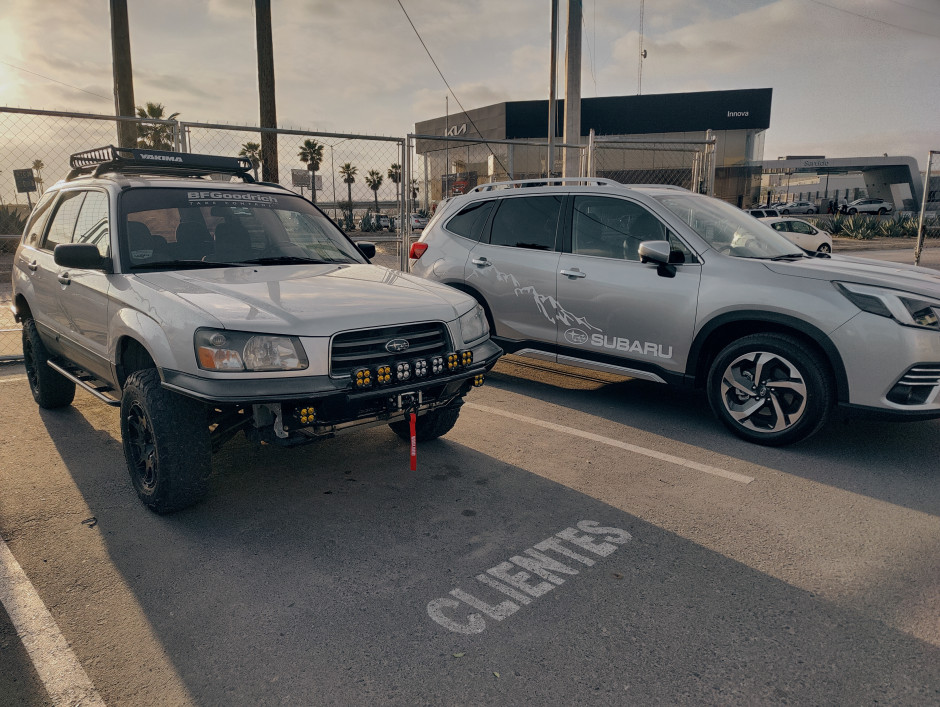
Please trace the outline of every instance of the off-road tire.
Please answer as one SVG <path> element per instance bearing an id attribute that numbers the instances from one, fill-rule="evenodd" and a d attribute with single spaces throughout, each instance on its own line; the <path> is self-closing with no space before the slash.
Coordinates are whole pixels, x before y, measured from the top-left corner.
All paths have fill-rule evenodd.
<path id="1" fill-rule="evenodd" d="M 442 408 L 427 413 L 418 417 L 416 421 L 416 439 L 419 443 L 436 439 L 444 435 L 452 429 L 458 420 L 462 401 L 458 400 Z M 389 427 L 403 440 L 410 441 L 410 421 L 406 419 L 402 421 L 390 423 Z"/>
<path id="2" fill-rule="evenodd" d="M 125 382 L 121 404 L 121 428 L 125 458 L 131 480 L 140 499 L 147 507 L 159 514 L 169 513 L 190 506 L 204 497 L 208 490 L 208 479 L 211 469 L 211 450 L 207 410 L 201 403 L 163 389 L 157 369 L 147 369 L 133 372 Z"/>
<path id="3" fill-rule="evenodd" d="M 43 409 L 55 409 L 70 405 L 75 395 L 75 384 L 47 365 L 49 358 L 48 353 L 40 337 L 34 320 L 30 318 L 23 323 L 22 332 L 22 340 L 25 366 L 30 389 L 36 403 Z"/>
<path id="4" fill-rule="evenodd" d="M 782 446 L 806 439 L 821 429 L 828 420 L 834 402 L 834 386 L 828 364 L 820 354 L 798 339 L 787 334 L 768 333 L 745 336 L 729 344 L 714 358 L 708 374 L 706 388 L 708 399 L 713 412 L 726 427 L 742 439 L 766 446 Z M 769 384 L 763 386 L 759 379 L 754 390 L 749 387 L 754 381 L 745 377 L 736 377 L 755 397 L 749 398 L 736 388 L 727 386 L 723 382 L 750 368 L 749 357 L 756 357 L 758 353 L 764 354 L 760 377 Z M 740 419 L 735 418 L 730 410 L 736 407 Z M 777 415 L 775 404 L 786 414 Z M 781 429 L 773 430 L 774 423 L 781 423 Z M 746 414 L 753 405 L 754 414 Z"/>

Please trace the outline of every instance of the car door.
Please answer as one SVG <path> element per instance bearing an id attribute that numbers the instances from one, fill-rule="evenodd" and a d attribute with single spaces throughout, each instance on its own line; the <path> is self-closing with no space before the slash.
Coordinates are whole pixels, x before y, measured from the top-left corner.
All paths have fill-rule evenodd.
<path id="1" fill-rule="evenodd" d="M 808 250 L 815 250 L 820 240 L 817 230 L 806 222 L 793 220 L 789 222 L 789 232 L 785 234 L 788 238 L 801 248 Z"/>
<path id="2" fill-rule="evenodd" d="M 521 342 L 520 349 L 529 344 L 547 353 L 546 358 L 553 361 L 556 336 L 556 320 L 561 315 L 556 298 L 556 275 L 559 253 L 556 249 L 556 237 L 563 198 L 563 194 L 510 197 L 499 199 L 485 235 L 471 250 L 465 269 L 465 281 L 482 295 L 491 314 L 496 336 Z"/>
<path id="3" fill-rule="evenodd" d="M 67 268 L 58 267 L 58 274 L 60 307 L 64 314 L 72 351 L 69 357 L 80 365 L 99 375 L 109 375 L 108 352 L 108 292 L 110 284 L 109 275 L 102 270 Z M 109 197 L 105 190 L 90 190 L 86 194 L 76 219 L 72 239 L 72 243 L 88 243 L 96 246 L 103 257 L 111 257 L 110 240 Z"/>
<path id="4" fill-rule="evenodd" d="M 37 306 L 32 307 L 33 316 L 48 346 L 53 350 L 62 353 L 67 342 L 68 322 L 59 295 L 64 286 L 59 280 L 59 267 L 54 263 L 53 253 L 55 246 L 61 243 L 70 243 L 78 214 L 85 197 L 85 192 L 81 190 L 71 190 L 62 193 L 56 203 L 48 228 L 32 254 L 33 258 L 29 263 L 30 275 Z"/>
<path id="5" fill-rule="evenodd" d="M 694 253 L 645 206 L 625 198 L 595 195 L 577 195 L 573 197 L 570 218 L 570 236 L 566 236 L 564 252 L 560 255 L 557 279 L 558 306 L 567 318 L 558 322 L 558 362 L 564 362 L 569 357 L 649 371 L 659 367 L 678 373 L 684 370 L 693 334 L 702 266 Z M 675 263 L 673 276 L 655 265 L 640 262 L 638 250 L 641 241 L 670 240 Z"/>

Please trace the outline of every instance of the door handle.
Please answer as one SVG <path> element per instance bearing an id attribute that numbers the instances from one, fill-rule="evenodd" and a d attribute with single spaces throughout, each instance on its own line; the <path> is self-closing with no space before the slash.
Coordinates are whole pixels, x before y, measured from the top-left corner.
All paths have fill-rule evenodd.
<path id="1" fill-rule="evenodd" d="M 560 270 L 559 273 L 570 278 L 585 278 L 587 273 L 584 273 L 579 270 Z"/>
<path id="2" fill-rule="evenodd" d="M 491 266 L 491 263 L 484 256 L 479 258 L 471 259 L 471 263 L 480 267 L 484 267 Z"/>
<path id="3" fill-rule="evenodd" d="M 27 264 L 27 266 L 31 271 L 35 272 L 38 268 L 38 261 L 34 260 Z"/>
<path id="4" fill-rule="evenodd" d="M 70 277 L 68 271 L 57 274 L 57 278 L 60 283 L 64 285 L 70 285 Z"/>

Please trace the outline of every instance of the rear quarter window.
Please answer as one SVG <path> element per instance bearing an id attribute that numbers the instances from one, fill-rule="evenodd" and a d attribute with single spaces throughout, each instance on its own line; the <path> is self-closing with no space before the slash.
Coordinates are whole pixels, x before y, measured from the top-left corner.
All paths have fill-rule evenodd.
<path id="1" fill-rule="evenodd" d="M 480 240 L 483 228 L 495 202 L 488 200 L 467 205 L 459 212 L 447 221 L 444 228 L 455 234 L 476 241 Z"/>

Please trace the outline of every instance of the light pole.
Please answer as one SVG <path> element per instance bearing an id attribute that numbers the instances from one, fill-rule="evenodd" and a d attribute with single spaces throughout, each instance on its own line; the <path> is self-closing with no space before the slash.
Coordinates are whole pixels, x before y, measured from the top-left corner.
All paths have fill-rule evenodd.
<path id="1" fill-rule="evenodd" d="M 334 144 L 330 144 L 331 168 L 331 180 L 333 200 L 333 220 L 336 221 L 336 206 L 335 183 L 335 172 L 334 155 L 333 150 L 335 145 L 338 145 L 349 140 L 349 137 Z"/>

